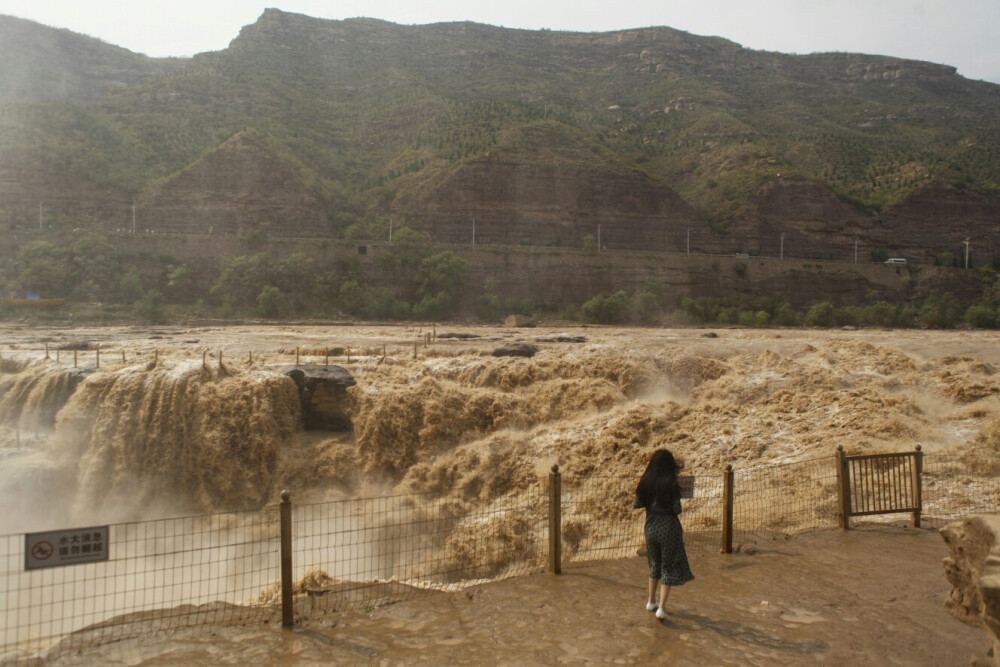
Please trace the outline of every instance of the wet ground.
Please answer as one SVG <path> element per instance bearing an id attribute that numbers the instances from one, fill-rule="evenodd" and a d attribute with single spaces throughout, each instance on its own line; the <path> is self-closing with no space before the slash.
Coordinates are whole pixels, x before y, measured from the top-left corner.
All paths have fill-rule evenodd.
<path id="1" fill-rule="evenodd" d="M 243 628 L 203 628 L 112 644 L 53 660 L 51 664 L 109 664 L 150 665 L 228 663 L 265 664 L 606 664 L 751 665 L 964 665 L 987 648 L 986 636 L 951 617 L 942 606 L 950 590 L 940 563 L 948 551 L 937 531 L 885 526 L 857 530 L 813 532 L 759 544 L 757 553 L 720 555 L 716 541 L 689 534 L 689 553 L 696 580 L 672 591 L 666 622 L 645 611 L 646 566 L 644 557 L 570 567 L 563 575 L 539 574 L 484 585 L 454 593 L 434 593 L 374 610 L 309 619 L 293 632 L 270 626 Z"/>

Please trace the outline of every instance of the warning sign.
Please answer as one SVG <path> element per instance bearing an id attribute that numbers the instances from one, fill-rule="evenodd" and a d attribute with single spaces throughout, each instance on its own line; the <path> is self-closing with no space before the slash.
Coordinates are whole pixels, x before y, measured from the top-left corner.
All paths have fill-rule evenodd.
<path id="1" fill-rule="evenodd" d="M 30 570 L 43 568 L 108 560 L 108 548 L 109 526 L 103 526 L 25 534 L 25 570 Z"/>

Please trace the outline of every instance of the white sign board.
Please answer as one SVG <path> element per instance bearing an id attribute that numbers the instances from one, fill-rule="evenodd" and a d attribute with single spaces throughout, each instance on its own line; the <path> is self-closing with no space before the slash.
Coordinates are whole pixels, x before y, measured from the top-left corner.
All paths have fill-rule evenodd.
<path id="1" fill-rule="evenodd" d="M 678 480 L 681 492 L 681 498 L 694 498 L 695 486 L 695 476 L 678 476 Z"/>
<path id="2" fill-rule="evenodd" d="M 109 542 L 109 526 L 104 526 L 92 527 L 25 534 L 25 570 L 31 570 L 59 566 L 108 560 Z"/>

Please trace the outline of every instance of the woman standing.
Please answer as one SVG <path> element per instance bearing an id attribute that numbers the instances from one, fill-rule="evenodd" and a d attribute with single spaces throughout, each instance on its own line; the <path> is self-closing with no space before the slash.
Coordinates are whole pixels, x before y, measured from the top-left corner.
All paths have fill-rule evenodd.
<path id="1" fill-rule="evenodd" d="M 659 449 L 654 452 L 638 484 L 634 507 L 646 509 L 645 537 L 649 570 L 648 599 L 645 610 L 655 612 L 658 619 L 666 619 L 665 607 L 672 586 L 678 586 L 694 579 L 688 563 L 679 516 L 681 512 L 680 489 L 677 473 L 680 468 L 671 452 L 665 449 Z"/>

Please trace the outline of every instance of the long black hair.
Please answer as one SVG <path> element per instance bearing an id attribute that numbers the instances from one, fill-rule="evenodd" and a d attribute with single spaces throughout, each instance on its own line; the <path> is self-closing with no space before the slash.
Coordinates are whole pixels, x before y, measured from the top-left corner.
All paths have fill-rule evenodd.
<path id="1" fill-rule="evenodd" d="M 670 511 L 673 507 L 674 501 L 680 498 L 680 487 L 677 474 L 681 467 L 676 461 L 672 453 L 665 449 L 658 449 L 652 455 L 646 469 L 639 482 L 636 490 L 637 506 L 648 508 L 656 507 L 659 511 Z"/>

